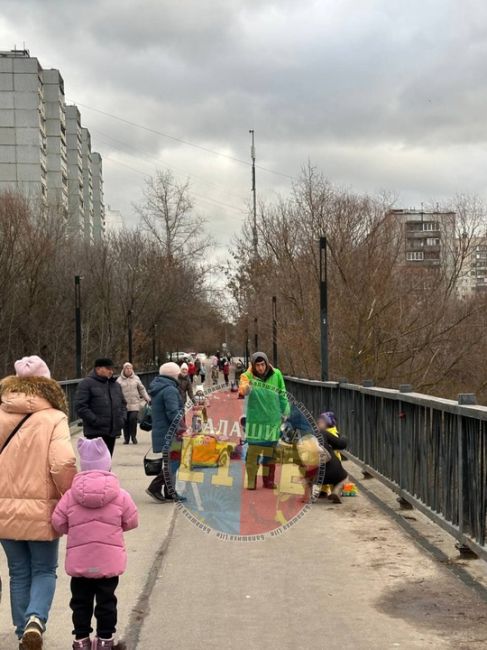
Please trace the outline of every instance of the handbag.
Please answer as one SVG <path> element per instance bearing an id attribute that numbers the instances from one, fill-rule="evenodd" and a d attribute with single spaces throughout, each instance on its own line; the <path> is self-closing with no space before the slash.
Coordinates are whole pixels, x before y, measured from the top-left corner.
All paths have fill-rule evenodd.
<path id="1" fill-rule="evenodd" d="M 29 413 L 23 417 L 15 427 L 12 432 L 11 432 L 0 450 L 0 454 L 3 452 L 10 442 L 11 440 L 18 431 L 29 417 L 33 414 Z"/>
<path id="2" fill-rule="evenodd" d="M 139 426 L 141 430 L 146 431 L 152 431 L 152 411 L 151 406 L 147 404 L 144 408 L 141 416 L 139 420 Z"/>
<path id="3" fill-rule="evenodd" d="M 155 458 L 148 458 L 148 454 L 152 451 L 152 448 L 149 448 L 144 457 L 143 461 L 145 474 L 148 476 L 155 476 L 159 475 L 162 471 L 162 463 L 163 459 L 162 456 Z"/>

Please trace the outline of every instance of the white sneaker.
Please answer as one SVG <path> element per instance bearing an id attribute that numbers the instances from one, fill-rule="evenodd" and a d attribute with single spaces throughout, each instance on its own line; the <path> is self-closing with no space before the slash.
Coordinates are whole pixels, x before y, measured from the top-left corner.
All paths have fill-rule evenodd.
<path id="1" fill-rule="evenodd" d="M 23 650 L 42 650 L 43 646 L 43 640 L 42 636 L 45 630 L 45 626 L 41 619 L 34 615 L 29 618 L 29 619 L 26 625 L 21 641 Z"/>

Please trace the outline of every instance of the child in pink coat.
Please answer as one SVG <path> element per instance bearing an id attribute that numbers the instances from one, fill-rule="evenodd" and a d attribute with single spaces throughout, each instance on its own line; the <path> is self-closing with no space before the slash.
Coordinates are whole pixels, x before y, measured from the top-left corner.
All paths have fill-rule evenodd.
<path id="1" fill-rule="evenodd" d="M 111 471 L 111 456 L 102 438 L 89 439 L 81 438 L 78 442 L 81 470 L 75 477 L 71 487 L 60 500 L 52 515 L 52 526 L 61 534 L 67 534 L 66 572 L 71 576 L 71 606 L 75 637 L 72 650 L 122 650 L 125 646 L 120 643 L 116 645 L 113 640 L 117 621 L 117 601 L 115 593 L 119 577 L 126 570 L 127 558 L 122 532 L 138 527 L 138 511 L 130 495 L 120 487 L 119 479 Z M 96 604 L 97 635 L 92 643 L 90 639 L 91 627 L 95 598 Z"/>

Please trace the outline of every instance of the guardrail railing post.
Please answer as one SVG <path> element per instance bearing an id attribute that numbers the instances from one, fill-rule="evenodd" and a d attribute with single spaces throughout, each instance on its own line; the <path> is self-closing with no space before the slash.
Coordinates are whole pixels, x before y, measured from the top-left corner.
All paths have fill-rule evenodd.
<path id="1" fill-rule="evenodd" d="M 403 466 L 405 459 L 403 444 L 403 439 L 405 431 L 406 414 L 403 410 L 403 403 L 401 400 L 399 403 L 400 414 L 399 437 L 399 486 L 401 490 L 404 490 L 404 477 Z M 412 510 L 413 508 L 410 502 L 406 500 L 403 496 L 399 496 L 397 499 L 401 509 L 406 510 Z M 399 393 L 409 393 L 413 390 L 411 384 L 401 384 L 399 387 Z"/>
<path id="2" fill-rule="evenodd" d="M 464 460 L 465 456 L 464 451 L 464 430 L 463 426 L 462 415 L 458 413 L 457 420 L 458 450 L 458 508 L 459 530 L 460 535 L 463 536 L 465 531 L 464 520 Z M 461 557 L 466 558 L 475 558 L 479 557 L 460 539 L 455 545 Z M 459 405 L 477 405 L 476 395 L 472 393 L 466 393 L 464 394 L 459 394 L 457 399 Z"/>

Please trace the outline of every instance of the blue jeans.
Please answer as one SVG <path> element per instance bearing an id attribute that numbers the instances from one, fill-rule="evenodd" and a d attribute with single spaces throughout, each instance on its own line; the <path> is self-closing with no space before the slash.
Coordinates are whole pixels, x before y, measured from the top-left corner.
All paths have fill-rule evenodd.
<path id="1" fill-rule="evenodd" d="M 35 615 L 46 623 L 54 595 L 56 583 L 56 572 L 58 560 L 59 539 L 51 541 L 32 541 L 0 540 L 7 557 L 10 580 L 10 592 L 12 619 L 16 629 L 16 634 L 20 638 L 23 634 L 26 623 L 30 616 Z"/>

